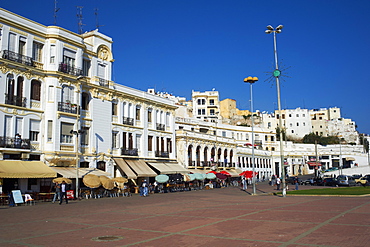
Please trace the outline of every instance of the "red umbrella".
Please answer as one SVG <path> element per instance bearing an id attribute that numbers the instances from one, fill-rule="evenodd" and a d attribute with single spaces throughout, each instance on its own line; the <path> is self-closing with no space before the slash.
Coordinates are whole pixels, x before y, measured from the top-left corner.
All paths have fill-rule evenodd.
<path id="1" fill-rule="evenodd" d="M 216 176 L 218 179 L 225 180 L 228 176 L 222 173 L 217 173 Z"/>
<path id="2" fill-rule="evenodd" d="M 245 176 L 247 178 L 252 178 L 253 176 L 253 171 L 244 171 L 240 174 L 238 175 L 243 176 Z M 255 176 L 259 173 L 256 172 L 254 172 L 254 176 Z"/>
<path id="3" fill-rule="evenodd" d="M 231 176 L 231 174 L 226 171 L 222 170 L 224 171 L 219 172 L 227 176 Z"/>
<path id="4" fill-rule="evenodd" d="M 211 173 L 216 174 L 218 173 L 215 171 L 209 171 L 211 172 L 207 172 L 207 174 Z"/>

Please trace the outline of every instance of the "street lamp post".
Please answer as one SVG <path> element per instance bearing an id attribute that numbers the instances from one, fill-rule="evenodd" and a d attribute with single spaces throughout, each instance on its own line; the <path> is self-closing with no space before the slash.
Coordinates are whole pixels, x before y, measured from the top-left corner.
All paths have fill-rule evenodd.
<path id="1" fill-rule="evenodd" d="M 254 148 L 255 149 L 254 130 L 254 125 L 253 106 L 253 96 L 252 87 L 253 83 L 257 82 L 259 78 L 250 76 L 246 78 L 243 81 L 250 84 L 250 98 L 251 116 L 251 120 L 252 142 L 252 177 L 253 195 L 255 195 L 256 194 L 255 167 Z"/>
<path id="2" fill-rule="evenodd" d="M 268 34 L 273 33 L 274 41 L 274 49 L 275 65 L 275 69 L 273 73 L 273 74 L 276 79 L 277 94 L 278 100 L 279 122 L 279 126 L 280 146 L 280 161 L 282 172 L 281 170 L 282 178 L 282 186 L 283 190 L 282 193 L 283 197 L 286 197 L 286 190 L 285 171 L 283 141 L 283 136 L 282 132 L 283 128 L 282 121 L 281 107 L 280 92 L 280 87 L 279 78 L 281 74 L 281 71 L 279 70 L 278 63 L 277 49 L 276 40 L 276 33 L 280 33 L 284 25 L 280 25 L 274 29 L 270 24 L 268 27 L 267 25 L 267 30 L 264 32 Z"/>

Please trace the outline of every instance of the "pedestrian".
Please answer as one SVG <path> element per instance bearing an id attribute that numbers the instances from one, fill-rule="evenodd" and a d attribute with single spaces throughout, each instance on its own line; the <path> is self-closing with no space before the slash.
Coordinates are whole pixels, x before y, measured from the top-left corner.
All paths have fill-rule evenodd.
<path id="1" fill-rule="evenodd" d="M 277 177 L 276 180 L 277 190 L 280 190 L 280 183 L 281 181 L 279 177 Z"/>
<path id="2" fill-rule="evenodd" d="M 298 190 L 299 188 L 299 181 L 297 175 L 294 179 L 295 186 L 295 190 Z"/>
<path id="3" fill-rule="evenodd" d="M 144 196 L 144 197 L 148 196 L 148 184 L 146 180 L 147 179 L 144 179 L 141 185 L 142 193 L 141 197 L 142 196 Z"/>
<path id="4" fill-rule="evenodd" d="M 60 200 L 60 184 L 57 182 L 53 188 L 54 193 L 55 193 L 53 198 L 52 203 L 55 203 L 56 200 Z"/>
<path id="5" fill-rule="evenodd" d="M 247 181 L 245 177 L 243 177 L 242 180 L 242 190 L 245 191 L 247 190 Z"/>
<path id="6" fill-rule="evenodd" d="M 65 181 L 62 181 L 62 184 L 60 186 L 60 201 L 59 205 L 61 205 L 63 201 L 63 197 L 65 198 L 66 204 L 68 204 L 67 191 L 68 190 L 67 185 Z"/>

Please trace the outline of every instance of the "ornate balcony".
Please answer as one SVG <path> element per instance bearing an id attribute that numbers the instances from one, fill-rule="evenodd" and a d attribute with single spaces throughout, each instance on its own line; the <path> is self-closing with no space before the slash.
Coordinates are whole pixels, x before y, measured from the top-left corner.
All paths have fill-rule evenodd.
<path id="1" fill-rule="evenodd" d="M 121 148 L 121 155 L 136 156 L 138 156 L 138 150 L 137 148 L 129 149 Z"/>
<path id="2" fill-rule="evenodd" d="M 26 56 L 23 55 L 12 51 L 7 50 L 3 50 L 2 53 L 2 58 L 12 61 L 16 62 L 29 66 L 34 66 L 34 62 L 33 58 Z"/>
<path id="3" fill-rule="evenodd" d="M 155 153 L 156 158 L 157 157 L 169 158 L 169 152 L 157 151 Z"/>
<path id="4" fill-rule="evenodd" d="M 134 124 L 134 119 L 133 118 L 123 117 L 123 124 L 129 125 L 133 126 Z"/>
<path id="5" fill-rule="evenodd" d="M 13 95 L 5 94 L 5 104 L 13 105 L 22 107 L 26 107 L 26 100 L 28 100 L 24 97 L 21 97 Z"/>
<path id="6" fill-rule="evenodd" d="M 29 149 L 31 148 L 30 141 L 29 139 L 22 139 L 20 136 L 12 138 L 13 137 L 8 137 L 0 136 L 0 147 L 5 148 L 25 149 Z"/>
<path id="7" fill-rule="evenodd" d="M 105 79 L 101 78 L 97 78 L 99 79 L 99 85 L 105 87 L 109 87 L 109 81 Z"/>
<path id="8" fill-rule="evenodd" d="M 68 103 L 64 102 L 58 102 L 58 111 L 67 112 L 65 113 L 79 114 L 80 112 L 80 107 L 75 104 Z"/>
<path id="9" fill-rule="evenodd" d="M 83 71 L 81 69 L 77 68 L 75 68 L 75 67 L 64 63 L 60 63 L 59 66 L 59 67 L 58 71 L 72 75 L 77 76 L 79 76 L 83 74 Z"/>

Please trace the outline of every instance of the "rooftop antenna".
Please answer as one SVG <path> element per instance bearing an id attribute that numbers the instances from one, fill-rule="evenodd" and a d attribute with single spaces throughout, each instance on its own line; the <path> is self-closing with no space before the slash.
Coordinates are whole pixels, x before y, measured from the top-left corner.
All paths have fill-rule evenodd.
<path id="1" fill-rule="evenodd" d="M 82 14 L 82 10 L 83 6 L 75 6 L 77 7 L 77 11 L 78 25 L 78 33 L 80 34 L 84 33 L 83 32 L 82 26 L 86 24 L 83 24 L 82 22 L 83 18 Z"/>
<path id="2" fill-rule="evenodd" d="M 57 0 L 54 0 L 54 25 L 56 25 L 57 21 L 57 12 L 58 12 L 60 8 L 57 8 Z"/>
<path id="3" fill-rule="evenodd" d="M 98 10 L 100 9 L 96 8 L 95 7 L 95 11 L 94 15 L 95 13 L 96 23 L 96 29 L 100 29 L 98 28 L 105 25 L 99 25 L 98 16 Z"/>

